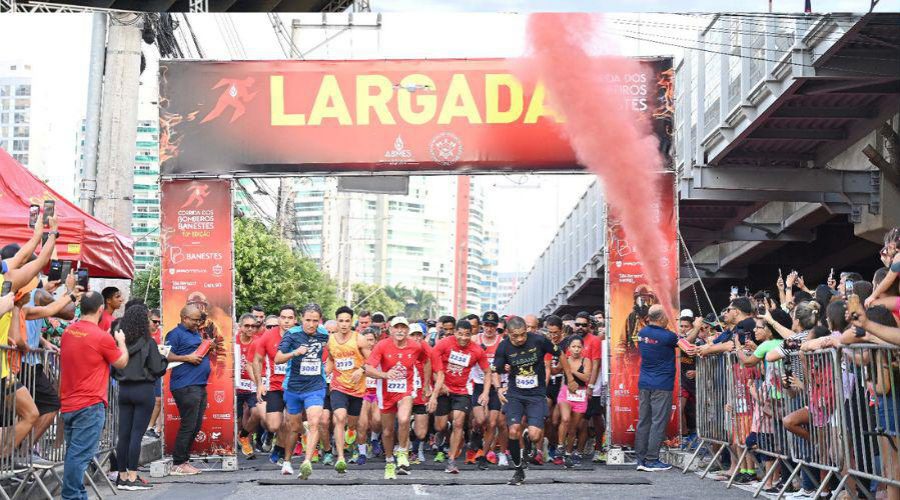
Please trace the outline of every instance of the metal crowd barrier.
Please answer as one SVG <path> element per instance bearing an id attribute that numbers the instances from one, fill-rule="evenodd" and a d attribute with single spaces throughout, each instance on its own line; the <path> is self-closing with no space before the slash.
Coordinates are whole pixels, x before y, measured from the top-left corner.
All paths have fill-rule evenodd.
<path id="1" fill-rule="evenodd" d="M 771 465 L 766 464 L 765 473 L 753 496 L 758 496 L 771 476 L 781 470 L 789 473 L 778 496 L 782 497 L 794 478 L 803 471 L 818 485 L 814 498 L 823 492 L 834 478 L 842 477 L 831 495 L 836 495 L 848 486 L 870 498 L 870 481 L 900 487 L 900 452 L 898 448 L 898 430 L 900 426 L 900 372 L 900 347 L 863 344 L 841 349 L 828 349 L 811 352 L 794 352 L 781 361 L 744 367 L 734 352 L 697 359 L 697 406 L 698 434 L 702 442 L 719 445 L 719 449 L 700 477 L 705 477 L 724 449 L 731 444 L 740 450 L 739 465 L 751 453 L 771 458 Z M 800 409 L 808 410 L 808 440 L 789 432 L 784 424 L 785 417 Z M 749 448 L 745 439 L 752 432 L 756 433 L 756 444 Z M 682 471 L 687 471 L 700 451 L 699 447 Z M 796 387 L 787 384 L 789 374 L 798 381 Z M 736 477 L 734 473 L 727 482 L 729 488 Z"/>
<path id="2" fill-rule="evenodd" d="M 0 452 L 0 497 L 8 500 L 18 498 L 30 498 L 36 487 L 40 489 L 45 498 L 52 499 L 62 483 L 61 475 L 55 470 L 64 465 L 66 449 L 62 419 L 58 412 L 48 428 L 40 438 L 34 439 L 34 429 L 26 435 L 19 446 L 15 446 L 15 426 L 20 420 L 18 412 L 22 408 L 16 403 L 15 390 L 18 383 L 33 395 L 38 367 L 42 369 L 53 387 L 58 391 L 60 374 L 59 353 L 34 348 L 25 355 L 13 346 L 0 346 L 0 354 L 6 361 L 11 373 L 0 388 Z M 109 393 L 109 404 L 106 409 L 106 420 L 99 444 L 98 451 L 84 477 L 99 499 L 103 497 L 94 479 L 99 473 L 114 495 L 118 494 L 114 485 L 102 471 L 116 447 L 118 434 L 118 385 L 111 379 Z M 34 454 L 45 460 L 47 464 L 34 462 Z M 15 490 L 11 497 L 7 494 L 6 487 Z"/>
<path id="3" fill-rule="evenodd" d="M 861 480 L 864 487 L 866 481 L 874 481 L 900 488 L 900 452 L 898 448 L 898 430 L 900 426 L 900 388 L 895 384 L 900 383 L 900 349 L 888 346 L 867 344 L 858 344 L 844 348 L 844 363 L 847 368 L 848 382 L 853 391 L 846 401 L 847 414 L 844 426 L 850 430 L 843 452 L 847 473 L 835 491 L 840 492 L 852 478 Z"/>

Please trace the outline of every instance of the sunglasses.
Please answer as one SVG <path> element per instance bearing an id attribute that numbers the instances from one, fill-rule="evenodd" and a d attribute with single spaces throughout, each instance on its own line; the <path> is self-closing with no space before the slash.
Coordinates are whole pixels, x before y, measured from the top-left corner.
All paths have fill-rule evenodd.
<path id="1" fill-rule="evenodd" d="M 160 324 L 161 322 L 161 320 L 157 320 L 151 319 L 150 321 L 154 324 Z"/>
<path id="2" fill-rule="evenodd" d="M 587 323 L 574 323 L 574 326 L 577 327 L 587 327 L 590 325 Z"/>
<path id="3" fill-rule="evenodd" d="M 276 327 L 279 325 L 276 323 L 272 324 L 267 324 L 265 325 L 267 328 Z"/>

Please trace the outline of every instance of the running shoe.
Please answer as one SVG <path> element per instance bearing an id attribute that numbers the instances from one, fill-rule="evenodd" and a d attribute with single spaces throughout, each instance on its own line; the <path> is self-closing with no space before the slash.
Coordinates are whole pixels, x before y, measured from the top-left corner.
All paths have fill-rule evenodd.
<path id="1" fill-rule="evenodd" d="M 540 466 L 544 465 L 543 454 L 539 451 L 535 451 L 537 452 L 533 453 L 530 460 L 532 464 Z"/>
<path id="2" fill-rule="evenodd" d="M 418 454 L 413 454 L 410 459 L 410 464 L 413 465 L 420 465 L 422 462 Z"/>
<path id="3" fill-rule="evenodd" d="M 657 459 L 653 461 L 646 461 L 638 465 L 637 470 L 643 471 L 654 472 L 664 471 L 668 470 L 672 468 L 672 466 Z"/>
<path id="4" fill-rule="evenodd" d="M 476 458 L 476 466 L 478 470 L 488 470 L 489 466 L 485 457 L 481 456 Z"/>
<path id="5" fill-rule="evenodd" d="M 348 446 L 351 445 L 355 444 L 357 438 L 357 434 L 355 430 L 350 430 L 348 429 L 345 433 L 345 442 Z"/>
<path id="6" fill-rule="evenodd" d="M 373 440 L 372 443 L 372 449 L 373 457 L 377 457 L 383 455 L 384 453 L 384 449 L 380 440 Z"/>
<path id="7" fill-rule="evenodd" d="M 426 459 L 424 452 L 424 450 L 420 450 L 417 455 L 416 459 L 418 464 L 425 463 Z"/>
<path id="8" fill-rule="evenodd" d="M 498 467 L 507 467 L 509 466 L 508 459 L 506 454 L 507 453 L 501 452 L 497 454 L 497 458 L 498 462 L 497 463 Z"/>
<path id="9" fill-rule="evenodd" d="M 384 479 L 389 480 L 396 480 L 397 477 L 396 466 L 393 462 L 387 462 L 385 468 Z"/>
<path id="10" fill-rule="evenodd" d="M 343 460 L 338 460 L 335 464 L 334 469 L 340 474 L 342 474 L 346 472 L 347 468 L 347 463 Z"/>
<path id="11" fill-rule="evenodd" d="M 486 459 L 489 463 L 497 465 L 498 461 L 497 454 L 492 450 L 487 453 L 486 458 Z"/>
<path id="12" fill-rule="evenodd" d="M 565 465 L 564 459 L 564 455 L 559 454 L 555 454 L 557 455 L 553 458 L 552 462 L 554 465 L 561 466 Z"/>
<path id="13" fill-rule="evenodd" d="M 319 450 L 317 449 L 313 452 L 311 460 L 312 463 L 318 463 L 320 460 L 319 454 Z"/>
<path id="14" fill-rule="evenodd" d="M 436 463 L 440 463 L 446 461 L 447 457 L 443 451 L 438 451 L 435 456 L 434 458 L 434 462 Z"/>
<path id="15" fill-rule="evenodd" d="M 592 461 L 595 463 L 605 463 L 606 461 L 606 453 L 603 452 L 599 450 L 594 453 Z"/>
<path id="16" fill-rule="evenodd" d="M 177 476 L 182 476 L 195 475 L 200 474 L 200 471 L 192 466 L 188 463 L 184 463 L 173 467 L 170 472 L 170 475 Z"/>
<path id="17" fill-rule="evenodd" d="M 330 452 L 325 452 L 324 457 L 322 462 L 324 466 L 329 466 L 334 465 L 335 461 L 334 455 Z"/>
<path id="18" fill-rule="evenodd" d="M 304 456 L 302 440 L 299 440 L 295 446 L 293 453 L 294 456 Z"/>
<path id="19" fill-rule="evenodd" d="M 351 458 L 348 461 L 349 464 L 356 464 L 360 456 L 358 449 L 351 454 Z"/>
<path id="20" fill-rule="evenodd" d="M 300 471 L 298 478 L 306 481 L 312 473 L 313 469 L 312 465 L 310 461 L 305 461 L 301 464 Z"/>
<path id="21" fill-rule="evenodd" d="M 248 458 L 253 456 L 254 452 L 252 444 L 251 444 L 249 436 L 241 437 L 240 436 L 239 440 L 242 452 L 244 456 Z"/>
<path id="22" fill-rule="evenodd" d="M 567 453 L 564 457 L 564 465 L 566 469 L 575 467 L 575 463 L 574 463 L 572 455 L 568 454 Z"/>
<path id="23" fill-rule="evenodd" d="M 356 464 L 359 465 L 365 465 L 367 461 L 367 459 L 366 455 L 362 454 L 360 454 L 357 459 Z"/>
<path id="24" fill-rule="evenodd" d="M 281 469 L 281 474 L 283 475 L 287 475 L 289 476 L 294 474 L 294 470 L 293 469 L 290 461 L 284 461 L 284 462 Z"/>
<path id="25" fill-rule="evenodd" d="M 410 465 L 407 451 L 401 451 L 397 453 L 397 473 L 401 475 L 410 475 Z"/>
<path id="26" fill-rule="evenodd" d="M 133 482 L 129 480 L 124 480 L 120 478 L 122 477 L 117 477 L 115 482 L 115 486 L 117 490 L 128 491 L 133 491 L 136 489 Z"/>
<path id="27" fill-rule="evenodd" d="M 475 464 L 476 456 L 476 452 L 473 450 L 467 450 L 465 455 L 465 459 L 464 463 L 467 464 Z"/>
<path id="28" fill-rule="evenodd" d="M 281 458 L 280 454 L 274 447 L 269 457 L 269 461 L 274 464 L 278 464 Z"/>
<path id="29" fill-rule="evenodd" d="M 525 477 L 525 473 L 523 467 L 519 467 L 515 469 L 514 475 L 511 480 L 506 484 L 516 486 L 523 484 Z"/>
<path id="30" fill-rule="evenodd" d="M 459 470 L 455 463 L 455 461 L 448 461 L 444 472 L 450 474 L 459 474 Z"/>
<path id="31" fill-rule="evenodd" d="M 575 466 L 577 467 L 581 465 L 583 460 L 581 454 L 576 452 L 572 454 L 572 460 Z"/>

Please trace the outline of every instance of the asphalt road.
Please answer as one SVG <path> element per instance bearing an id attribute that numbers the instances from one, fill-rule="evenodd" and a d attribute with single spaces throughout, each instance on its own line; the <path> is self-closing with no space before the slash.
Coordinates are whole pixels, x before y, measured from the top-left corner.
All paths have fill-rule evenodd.
<path id="1" fill-rule="evenodd" d="M 414 466 L 411 476 L 400 476 L 394 484 L 384 485 L 382 464 L 369 462 L 363 471 L 350 467 L 345 475 L 339 475 L 331 469 L 317 465 L 309 481 L 304 482 L 292 477 L 282 476 L 278 467 L 258 459 L 253 461 L 240 461 L 241 470 L 236 472 L 207 471 L 198 476 L 186 477 L 148 478 L 149 473 L 142 473 L 155 484 L 153 490 L 137 492 L 119 492 L 120 499 L 175 499 L 208 500 L 270 498 L 287 498 L 300 494 L 307 498 L 327 500 L 350 498 L 357 500 L 382 500 L 416 496 L 457 499 L 461 497 L 490 498 L 519 497 L 526 496 L 530 499 L 593 498 L 607 496 L 619 499 L 685 498 L 750 499 L 750 493 L 735 488 L 726 489 L 724 484 L 710 480 L 701 480 L 693 474 L 682 475 L 678 469 L 656 473 L 638 472 L 628 466 L 586 466 L 587 470 L 567 470 L 557 467 L 529 468 L 525 485 L 515 487 L 504 484 L 512 475 L 512 471 L 502 470 L 474 471 L 464 467 L 460 475 L 448 475 L 437 465 Z M 100 492 L 108 499 L 111 492 L 107 489 Z M 299 461 L 294 460 L 295 469 L 299 469 Z"/>

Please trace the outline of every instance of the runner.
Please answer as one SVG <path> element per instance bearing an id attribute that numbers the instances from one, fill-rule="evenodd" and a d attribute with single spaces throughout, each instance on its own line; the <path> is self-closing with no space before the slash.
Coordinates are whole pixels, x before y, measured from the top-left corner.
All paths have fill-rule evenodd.
<path id="1" fill-rule="evenodd" d="M 564 458 L 563 454 L 556 454 L 561 440 L 558 434 L 560 419 L 560 409 L 558 403 L 558 397 L 564 381 L 564 374 L 558 359 L 563 351 L 562 343 L 563 337 L 562 321 L 558 316 L 552 315 L 547 317 L 545 321 L 551 343 L 560 349 L 555 353 L 549 353 L 545 355 L 545 363 L 548 368 L 545 377 L 547 381 L 547 390 L 548 410 L 547 427 L 549 457 L 555 465 L 564 465 Z"/>
<path id="2" fill-rule="evenodd" d="M 259 305 L 253 305 L 251 309 L 250 313 L 256 321 L 257 330 L 254 332 L 254 336 L 261 335 L 265 332 L 265 320 L 266 316 L 265 311 L 263 307 Z"/>
<path id="3" fill-rule="evenodd" d="M 327 371 L 331 373 L 331 403 L 334 421 L 334 438 L 337 455 L 335 470 L 339 473 L 346 472 L 345 444 L 353 445 L 359 436 L 358 421 L 362 409 L 363 397 L 366 392 L 365 362 L 371 351 L 367 342 L 360 335 L 352 330 L 353 309 L 343 305 L 335 313 L 337 328 L 334 334 L 329 335 L 328 344 L 329 361 Z"/>
<path id="4" fill-rule="evenodd" d="M 560 413 L 560 419 L 558 435 L 559 443 L 556 456 L 564 455 L 563 465 L 567 468 L 571 468 L 581 464 L 581 458 L 577 450 L 573 454 L 573 449 L 578 443 L 579 426 L 587 409 L 587 398 L 588 382 L 591 375 L 591 360 L 584 357 L 584 341 L 576 335 L 569 344 L 568 349 L 571 354 L 567 355 L 567 360 L 571 370 L 572 378 L 567 377 L 566 382 L 559 391 L 558 402 Z M 573 379 L 577 386 L 576 390 L 572 391 L 569 387 Z"/>
<path id="5" fill-rule="evenodd" d="M 509 448 L 512 462 L 516 469 L 513 477 L 508 484 L 519 485 L 525 481 L 524 460 L 519 442 L 522 432 L 522 421 L 526 420 L 529 440 L 533 442 L 536 449 L 541 449 L 542 431 L 547 411 L 544 354 L 558 352 L 559 348 L 551 343 L 549 339 L 533 333 L 527 333 L 524 320 L 518 317 L 511 317 L 507 323 L 508 338 L 502 341 L 495 354 L 492 377 L 493 385 L 500 386 L 500 374 L 510 373 L 508 387 L 498 389 L 498 394 L 502 403 L 506 405 L 507 422 L 509 426 Z M 570 376 L 569 366 L 564 356 L 559 359 L 566 376 Z M 572 380 L 570 390 L 577 390 L 576 384 Z"/>
<path id="6" fill-rule="evenodd" d="M 412 455 L 411 464 L 419 464 L 425 461 L 424 452 L 424 442 L 427 437 L 431 415 L 427 409 L 427 404 L 433 391 L 433 380 L 425 379 L 424 364 L 420 359 L 416 364 L 413 383 L 416 394 L 413 403 L 413 426 L 414 436 L 412 440 Z M 410 337 L 414 340 L 421 342 L 428 354 L 429 359 L 432 355 L 432 349 L 424 339 L 424 334 L 420 324 L 412 324 L 410 328 Z"/>
<path id="7" fill-rule="evenodd" d="M 322 451 L 322 464 L 328 466 L 335 465 L 335 458 L 331 447 L 332 425 L 331 386 L 332 373 L 329 369 L 325 374 L 326 388 L 323 409 L 318 422 L 319 432 L 319 447 Z M 337 330 L 337 321 L 328 319 L 320 329 L 324 328 L 330 338 Z M 314 451 L 312 462 L 317 464 L 319 457 L 318 449 Z M 322 362 L 327 363 L 329 357 L 327 351 L 324 351 Z"/>
<path id="8" fill-rule="evenodd" d="M 477 400 L 483 389 L 485 382 L 485 372 L 480 365 L 474 365 L 471 371 L 471 380 L 473 384 L 472 395 L 472 445 L 481 448 L 475 457 L 479 469 L 487 469 L 487 462 L 498 463 L 502 457 L 501 466 L 507 466 L 505 454 L 501 451 L 499 456 L 493 452 L 493 448 L 500 418 L 501 404 L 495 387 L 490 388 L 488 405 L 484 406 L 477 404 Z M 496 312 L 488 311 L 482 317 L 482 333 L 477 336 L 474 341 L 485 353 L 489 367 L 493 364 L 494 355 L 501 340 L 498 334 L 498 324 L 500 320 Z"/>
<path id="9" fill-rule="evenodd" d="M 278 319 L 278 328 L 270 328 L 255 342 L 256 350 L 252 375 L 257 386 L 257 400 L 265 403 L 265 427 L 271 435 L 277 435 L 279 444 L 272 447 L 270 458 L 271 463 L 281 464 L 285 456 L 285 443 L 293 443 L 296 439 L 296 434 L 292 439 L 287 426 L 283 426 L 283 412 L 285 407 L 282 384 L 286 373 L 287 363 L 277 364 L 274 360 L 283 337 L 287 331 L 295 327 L 297 323 L 295 306 L 289 304 L 281 307 Z M 262 365 L 264 358 L 266 363 L 264 371 Z M 266 324 L 271 324 L 271 319 L 267 318 Z"/>
<path id="10" fill-rule="evenodd" d="M 253 374 L 253 356 L 256 350 L 255 335 L 258 330 L 258 321 L 254 314 L 242 314 L 239 320 L 239 335 L 235 344 L 235 358 L 239 360 L 238 377 L 236 381 L 237 411 L 237 420 L 240 424 L 239 439 L 241 450 L 245 457 L 249 459 L 255 458 L 253 446 L 250 440 L 250 434 L 257 429 L 261 419 L 257 409 L 257 387 L 254 381 L 256 378 Z"/>
<path id="11" fill-rule="evenodd" d="M 302 327 L 294 327 L 284 334 L 275 357 L 275 363 L 287 363 L 287 369 L 283 383 L 284 391 L 284 401 L 287 408 L 289 429 L 285 450 L 293 450 L 294 441 L 303 428 L 301 415 L 305 410 L 307 419 L 310 423 L 304 448 L 305 457 L 297 477 L 306 481 L 312 473 L 312 455 L 318 441 L 319 427 L 314 424 L 320 420 L 323 408 L 326 390 L 325 369 L 322 360 L 322 355 L 327 346 L 328 334 L 318 330 L 323 315 L 319 304 L 310 303 L 301 310 Z M 289 456 L 286 456 L 282 468 L 282 474 L 289 475 L 293 474 Z"/>
<path id="12" fill-rule="evenodd" d="M 438 390 L 442 384 L 443 375 L 440 366 L 432 366 L 432 362 L 422 344 L 408 338 L 409 330 L 408 321 L 402 315 L 391 319 L 391 338 L 378 343 L 372 351 L 366 365 L 366 374 L 381 381 L 378 386 L 379 404 L 382 415 L 382 425 L 385 457 L 386 455 L 385 479 L 396 479 L 396 474 L 409 475 L 408 453 L 410 420 L 415 392 L 413 388 L 413 378 L 416 361 L 423 360 L 426 379 L 433 372 L 437 373 L 435 386 Z M 398 440 L 400 447 L 396 465 L 393 456 L 395 424 L 399 430 Z M 434 392 L 427 405 L 430 412 L 436 407 L 437 392 Z"/>
<path id="13" fill-rule="evenodd" d="M 378 380 L 370 377 L 366 377 L 366 390 L 363 401 L 359 422 L 359 433 L 358 440 L 359 456 L 356 460 L 357 465 L 363 465 L 367 462 L 368 452 L 368 446 L 370 431 L 373 435 L 372 444 L 372 457 L 381 454 L 374 448 L 377 443 L 380 449 L 380 442 L 377 438 L 381 431 L 381 416 L 378 404 L 377 393 Z M 362 336 L 369 351 L 373 349 L 376 343 L 376 339 L 379 333 L 376 329 L 371 327 L 366 329 Z"/>
<path id="14" fill-rule="evenodd" d="M 433 358 L 444 367 L 444 384 L 436 384 L 436 390 L 440 395 L 437 400 L 436 418 L 451 415 L 452 421 L 452 431 L 450 441 L 450 456 L 445 472 L 453 474 L 460 473 L 455 460 L 459 453 L 463 442 L 466 417 L 471 408 L 472 398 L 468 393 L 467 384 L 473 366 L 478 365 L 482 371 L 489 370 L 488 358 L 481 347 L 471 342 L 472 326 L 467 320 L 459 321 L 454 337 L 441 340 L 434 348 Z M 489 380 L 477 394 L 477 405 L 487 407 L 491 386 Z M 478 469 L 487 469 L 486 462 L 481 461 Z"/>

